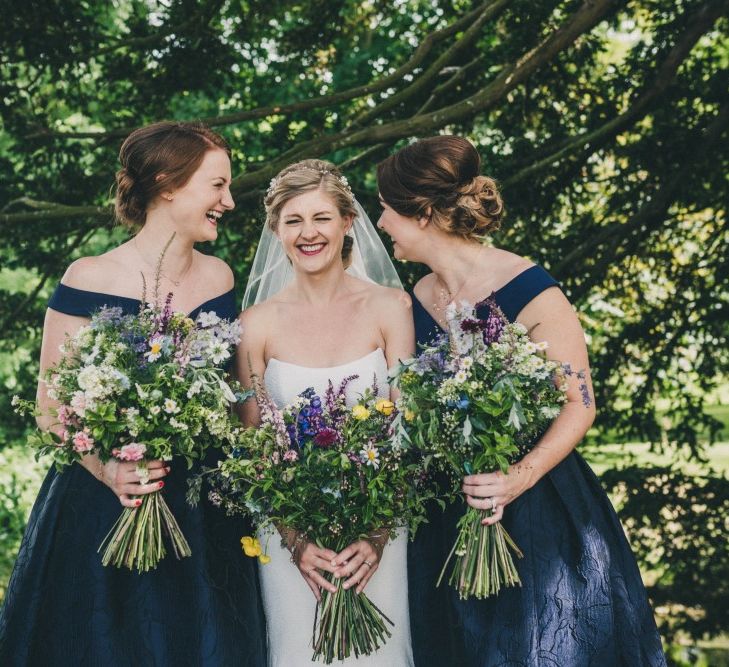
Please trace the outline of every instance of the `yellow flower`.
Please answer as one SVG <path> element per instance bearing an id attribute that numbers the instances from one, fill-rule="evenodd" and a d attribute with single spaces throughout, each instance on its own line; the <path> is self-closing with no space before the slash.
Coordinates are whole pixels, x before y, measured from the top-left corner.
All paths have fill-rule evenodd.
<path id="1" fill-rule="evenodd" d="M 262 548 L 260 543 L 258 539 L 248 536 L 246 536 L 241 539 L 242 548 L 246 556 L 253 557 L 260 557 L 262 554 Z"/>
<path id="2" fill-rule="evenodd" d="M 161 350 L 161 344 L 157 342 L 155 342 L 150 346 L 151 348 L 150 353 L 154 355 L 159 354 Z"/>
<path id="3" fill-rule="evenodd" d="M 266 564 L 270 562 L 271 558 L 266 554 L 262 554 L 258 556 L 259 562 L 262 564 Z"/>
<path id="4" fill-rule="evenodd" d="M 406 409 L 404 413 L 404 417 L 406 421 L 411 422 L 415 419 L 416 415 L 412 410 L 408 409 Z"/>
<path id="5" fill-rule="evenodd" d="M 375 405 L 376 410 L 383 414 L 387 416 L 391 415 L 394 409 L 394 403 L 386 399 L 379 399 Z"/>
<path id="6" fill-rule="evenodd" d="M 357 403 L 352 409 L 353 416 L 358 420 L 364 420 L 370 417 L 370 411 L 363 405 Z"/>

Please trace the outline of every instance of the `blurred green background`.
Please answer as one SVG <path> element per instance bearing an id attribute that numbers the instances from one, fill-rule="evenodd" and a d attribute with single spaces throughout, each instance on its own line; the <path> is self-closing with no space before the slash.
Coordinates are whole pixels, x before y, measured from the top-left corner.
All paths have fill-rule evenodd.
<path id="1" fill-rule="evenodd" d="M 558 278 L 578 311 L 589 340 L 599 412 L 598 421 L 581 447 L 611 494 L 639 560 L 673 664 L 728 665 L 729 387 L 727 293 L 729 234 L 727 230 L 729 2 L 717 0 L 564 1 L 320 0 L 305 2 L 67 0 L 62 2 L 11 3 L 0 26 L 0 225 L 0 596 L 4 590 L 30 507 L 47 464 L 35 463 L 23 444 L 29 424 L 12 413 L 10 396 L 33 397 L 44 305 L 67 265 L 78 256 L 103 252 L 127 234 L 112 222 L 110 192 L 122 139 L 135 126 L 166 118 L 208 120 L 233 146 L 235 212 L 227 217 L 213 252 L 232 264 L 241 294 L 262 224 L 262 196 L 272 176 L 286 164 L 304 157 L 325 157 L 341 165 L 372 219 L 378 218 L 374 169 L 379 160 L 413 138 L 444 132 L 467 135 L 481 151 L 485 171 L 501 182 L 509 216 L 493 243 L 534 259 Z M 423 268 L 400 262 L 398 268 L 408 286 L 421 275 Z"/>

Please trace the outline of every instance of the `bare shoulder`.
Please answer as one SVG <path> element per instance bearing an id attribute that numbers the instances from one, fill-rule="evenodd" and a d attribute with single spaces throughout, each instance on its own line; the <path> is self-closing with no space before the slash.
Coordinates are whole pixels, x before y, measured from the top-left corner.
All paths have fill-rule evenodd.
<path id="1" fill-rule="evenodd" d="M 409 294 L 402 289 L 398 288 L 386 287 L 377 285 L 373 292 L 373 296 L 382 307 L 390 310 L 411 312 L 412 307 L 412 300 Z"/>
<path id="2" fill-rule="evenodd" d="M 110 252 L 103 255 L 82 257 L 76 260 L 68 267 L 61 280 L 64 285 L 79 289 L 99 291 L 105 291 L 116 283 L 122 266 Z"/>
<path id="3" fill-rule="evenodd" d="M 493 272 L 497 281 L 505 284 L 524 271 L 534 266 L 534 262 L 524 257 L 512 252 L 497 248 L 490 248 L 488 258 L 489 270 Z"/>
<path id="4" fill-rule="evenodd" d="M 195 250 L 195 259 L 198 264 L 198 272 L 199 278 L 203 280 L 214 291 L 221 293 L 228 291 L 234 287 L 234 275 L 229 265 L 223 260 L 217 257 L 211 255 L 207 255 Z"/>

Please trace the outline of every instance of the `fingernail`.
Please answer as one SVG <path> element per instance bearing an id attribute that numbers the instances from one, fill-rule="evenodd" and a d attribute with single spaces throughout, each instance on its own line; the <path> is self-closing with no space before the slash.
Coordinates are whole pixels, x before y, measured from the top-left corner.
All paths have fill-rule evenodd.
<path id="1" fill-rule="evenodd" d="M 158 485 L 160 489 L 163 487 L 164 487 L 164 481 L 160 481 Z"/>
<path id="2" fill-rule="evenodd" d="M 343 588 L 346 589 L 350 588 L 349 587 L 349 584 L 345 583 L 344 585 L 343 583 Z"/>
<path id="3" fill-rule="evenodd" d="M 165 470 L 168 474 L 169 473 L 171 469 L 169 466 L 165 468 Z"/>
<path id="4" fill-rule="evenodd" d="M 137 499 L 135 502 L 135 503 L 136 506 L 140 506 L 142 504 L 142 500 L 141 499 Z"/>

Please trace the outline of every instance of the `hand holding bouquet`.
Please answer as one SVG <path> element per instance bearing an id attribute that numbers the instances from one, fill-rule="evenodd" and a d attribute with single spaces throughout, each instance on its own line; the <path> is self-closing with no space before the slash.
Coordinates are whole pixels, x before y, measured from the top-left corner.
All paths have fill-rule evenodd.
<path id="1" fill-rule="evenodd" d="M 560 412 L 566 399 L 562 365 L 545 358 L 546 343 L 533 343 L 521 323 L 509 323 L 494 301 L 488 299 L 489 316 L 482 320 L 477 316 L 476 308 L 465 302 L 449 305 L 446 314 L 449 330 L 414 358 L 396 368 L 394 382 L 401 390 L 401 407 L 410 420 L 400 421 L 394 435 L 396 441 L 410 441 L 452 478 L 451 497 L 458 496 L 463 475 L 501 471 L 506 475 L 510 464 L 521 459 Z M 497 594 L 502 585 L 518 585 L 520 581 L 511 553 L 521 556 L 521 552 L 501 524 L 482 525 L 485 511 L 469 508 L 458 524 L 459 534 L 439 579 L 439 584 L 453 555 L 457 558 L 449 581 L 464 599 L 473 596 L 481 598 Z"/>
<path id="2" fill-rule="evenodd" d="M 386 539 L 398 526 L 408 525 L 413 529 L 423 520 L 425 495 L 418 492 L 423 483 L 423 469 L 410 447 L 392 446 L 391 427 L 395 414 L 393 403 L 369 390 L 353 408 L 346 407 L 345 392 L 349 377 L 336 390 L 331 384 L 322 398 L 311 389 L 302 392 L 291 405 L 280 412 L 260 385 L 255 387 L 262 420 L 261 427 L 246 429 L 216 473 L 215 498 L 230 512 L 241 512 L 250 516 L 259 527 L 274 524 L 283 533 L 296 532 L 295 550 L 304 540 L 337 552 L 360 540 L 381 536 Z M 313 642 L 315 659 L 322 657 L 327 664 L 337 659 L 369 654 L 383 644 L 390 635 L 387 618 L 365 594 L 342 588 L 343 581 L 326 572 L 324 577 L 336 587 L 336 593 L 323 588 Z M 266 559 L 260 544 L 250 538 L 243 538 L 246 552 Z"/>
<path id="3" fill-rule="evenodd" d="M 229 415 L 236 396 L 227 382 L 222 368 L 239 339 L 239 323 L 223 321 L 213 313 L 200 313 L 196 320 L 170 310 L 171 293 L 162 307 L 143 305 L 137 315 L 124 315 L 120 308 L 102 308 L 92 316 L 90 324 L 81 328 L 62 345 L 62 359 L 47 372 L 48 397 L 60 404 L 53 412 L 58 424 L 53 430 L 35 432 L 29 440 L 39 455 L 50 454 L 59 470 L 94 452 L 103 463 L 112 459 L 136 462 L 141 484 L 146 481 L 146 460 L 184 458 L 188 466 L 203 457 L 207 448 L 231 441 L 237 431 Z M 155 567 L 165 554 L 163 534 L 167 535 L 176 558 L 191 555 L 189 546 L 160 491 L 142 497 L 135 509 L 126 507 L 100 547 L 103 564 L 145 571 Z M 14 399 L 19 411 L 38 413 L 35 403 Z"/>

